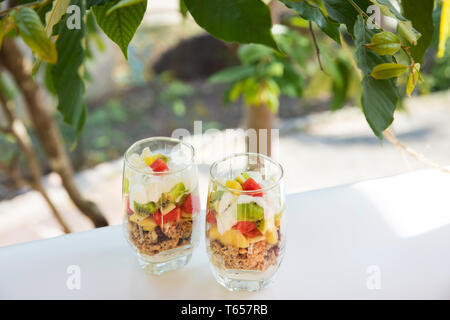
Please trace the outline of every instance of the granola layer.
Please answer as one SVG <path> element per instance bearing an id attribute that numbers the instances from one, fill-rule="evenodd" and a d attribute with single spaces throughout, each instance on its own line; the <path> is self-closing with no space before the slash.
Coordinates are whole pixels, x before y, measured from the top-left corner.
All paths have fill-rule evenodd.
<path id="1" fill-rule="evenodd" d="M 219 258 L 219 261 L 223 261 L 223 266 L 228 269 L 264 271 L 269 267 L 276 264 L 279 253 L 280 245 L 280 240 L 274 245 L 269 244 L 264 240 L 252 244 L 247 248 L 239 248 L 232 245 L 225 245 L 217 240 L 212 240 L 210 243 L 210 248 L 212 255 Z"/>
<path id="2" fill-rule="evenodd" d="M 164 251 L 172 249 L 189 244 L 191 239 L 192 227 L 192 220 L 182 220 L 176 224 L 172 223 L 164 225 L 163 228 L 156 226 L 153 231 L 144 231 L 138 224 L 128 220 L 128 229 L 130 241 L 132 242 L 141 254 L 150 255 L 150 256 L 155 255 Z"/>

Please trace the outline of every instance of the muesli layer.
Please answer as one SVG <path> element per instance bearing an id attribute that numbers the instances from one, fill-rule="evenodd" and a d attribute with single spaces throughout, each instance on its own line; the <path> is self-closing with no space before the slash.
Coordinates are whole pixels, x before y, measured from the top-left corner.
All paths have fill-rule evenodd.
<path id="1" fill-rule="evenodd" d="M 163 227 L 157 226 L 151 231 L 146 231 L 136 223 L 128 220 L 128 225 L 129 239 L 131 241 L 141 254 L 152 256 L 165 251 L 189 244 L 191 239 L 192 227 L 192 220 L 182 220 L 177 223 L 171 223 L 161 226 Z"/>

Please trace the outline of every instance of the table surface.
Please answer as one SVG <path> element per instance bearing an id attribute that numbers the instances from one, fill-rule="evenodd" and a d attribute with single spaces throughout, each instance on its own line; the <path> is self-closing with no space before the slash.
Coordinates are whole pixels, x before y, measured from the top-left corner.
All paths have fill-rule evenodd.
<path id="1" fill-rule="evenodd" d="M 287 251 L 273 285 L 257 293 L 230 292 L 218 285 L 209 271 L 204 242 L 195 250 L 192 260 L 185 268 L 158 276 L 151 275 L 139 268 L 136 260 L 122 233 L 121 225 L 44 240 L 0 248 L 0 298 L 79 299 L 325 299 L 450 299 L 450 203 L 449 199 L 450 181 L 448 174 L 432 170 L 424 170 L 393 177 L 296 194 L 287 195 L 287 216 L 288 220 Z M 80 289 L 68 289 L 67 283 L 71 276 L 70 265 L 80 267 Z"/>

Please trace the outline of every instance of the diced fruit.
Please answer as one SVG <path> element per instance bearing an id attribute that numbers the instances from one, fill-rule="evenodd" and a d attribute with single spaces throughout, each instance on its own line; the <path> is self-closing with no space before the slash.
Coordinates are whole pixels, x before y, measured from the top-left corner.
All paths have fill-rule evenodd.
<path id="1" fill-rule="evenodd" d="M 238 182 L 234 180 L 227 180 L 226 183 L 226 187 L 231 189 L 238 190 L 243 190 L 241 184 Z"/>
<path id="2" fill-rule="evenodd" d="M 134 213 L 132 209 L 130 207 L 130 202 L 128 194 L 127 196 L 125 196 L 126 207 L 127 213 L 128 215 L 132 215 Z"/>
<path id="3" fill-rule="evenodd" d="M 177 207 L 164 215 L 161 214 L 161 211 L 156 211 L 153 217 L 157 225 L 161 225 L 169 222 L 174 221 L 178 222 L 180 220 L 181 216 L 181 209 L 178 207 Z"/>
<path id="4" fill-rule="evenodd" d="M 149 147 L 145 147 L 142 151 L 141 155 L 141 159 L 147 164 L 145 165 L 149 165 L 154 161 L 152 153 Z"/>
<path id="5" fill-rule="evenodd" d="M 282 213 L 282 212 L 279 213 L 274 216 L 274 222 L 276 227 L 279 228 L 280 228 Z"/>
<path id="6" fill-rule="evenodd" d="M 167 199 L 173 203 L 178 203 L 181 199 L 182 197 L 187 191 L 184 184 L 181 182 L 179 183 L 178 183 L 174 186 L 171 189 L 167 194 Z"/>
<path id="7" fill-rule="evenodd" d="M 154 155 L 149 154 L 151 155 L 146 154 L 146 156 L 143 156 L 143 158 L 146 164 L 149 166 L 153 163 L 159 158 L 165 163 L 169 162 L 168 161 L 168 157 L 165 155 L 161 153 L 158 153 Z"/>
<path id="8" fill-rule="evenodd" d="M 153 231 L 157 225 L 153 218 L 149 216 L 143 220 L 141 220 L 138 224 L 146 231 Z"/>
<path id="9" fill-rule="evenodd" d="M 150 202 L 146 204 L 140 204 L 135 201 L 134 200 L 134 205 L 135 213 L 140 217 L 144 217 L 148 216 L 156 211 L 156 205 L 154 202 Z"/>
<path id="10" fill-rule="evenodd" d="M 237 219 L 240 221 L 256 221 L 260 220 L 264 218 L 264 209 L 257 204 L 253 202 L 249 203 L 239 204 L 237 206 Z"/>
<path id="11" fill-rule="evenodd" d="M 183 212 L 185 213 L 192 214 L 193 211 L 192 196 L 193 195 L 189 194 L 184 201 L 182 207 Z"/>
<path id="12" fill-rule="evenodd" d="M 232 228 L 236 230 L 239 230 L 243 234 L 248 237 L 254 237 L 260 234 L 259 230 L 258 230 L 256 225 L 254 222 L 244 221 L 239 221 L 239 222 L 235 224 Z"/>
<path id="13" fill-rule="evenodd" d="M 267 230 L 265 233 L 265 235 L 267 243 L 272 244 L 276 244 L 278 241 L 278 234 L 276 229 L 274 228 L 275 229 Z"/>
<path id="14" fill-rule="evenodd" d="M 161 153 L 157 153 L 155 156 L 158 158 L 159 158 L 166 163 L 168 162 L 169 158 L 165 155 Z"/>
<path id="15" fill-rule="evenodd" d="M 211 224 L 217 224 L 216 216 L 215 215 L 213 211 L 212 210 L 208 210 L 206 217 L 207 222 Z"/>
<path id="16" fill-rule="evenodd" d="M 268 223 L 267 224 L 267 220 L 263 219 L 257 222 L 257 227 L 260 232 L 263 233 L 266 231 Z"/>
<path id="17" fill-rule="evenodd" d="M 150 166 L 154 172 L 161 172 L 168 171 L 169 169 L 165 162 L 160 158 L 157 158 Z"/>
<path id="18" fill-rule="evenodd" d="M 211 204 L 212 209 L 216 212 L 218 212 L 219 207 L 220 203 L 220 199 L 213 201 Z"/>
<path id="19" fill-rule="evenodd" d="M 166 202 L 161 204 L 160 210 L 163 215 L 165 215 L 167 214 L 176 208 L 176 205 L 174 203 L 167 201 Z"/>
<path id="20" fill-rule="evenodd" d="M 246 178 L 241 174 L 239 175 L 234 179 L 240 184 L 243 184 L 245 182 Z"/>
<path id="21" fill-rule="evenodd" d="M 208 232 L 208 236 L 210 239 L 211 240 L 215 240 L 219 239 L 220 235 L 220 233 L 219 233 L 216 225 L 212 225 L 214 226 L 211 226 Z"/>
<path id="22" fill-rule="evenodd" d="M 242 190 L 242 187 L 240 183 L 234 180 L 227 180 L 226 183 L 226 187 L 230 189 L 237 190 Z M 241 193 L 237 192 L 233 192 L 231 193 L 239 195 Z"/>
<path id="23" fill-rule="evenodd" d="M 239 248 L 246 248 L 249 246 L 249 242 L 246 238 L 240 231 L 232 229 L 225 232 L 221 235 L 218 230 L 216 225 L 212 225 L 214 226 L 211 226 L 208 232 L 208 236 L 210 240 L 217 240 L 221 242 L 222 244 L 227 245 L 232 245 Z"/>
<path id="24" fill-rule="evenodd" d="M 274 224 L 274 219 L 272 218 L 268 218 L 270 219 L 263 219 L 259 221 L 256 223 L 257 225 L 258 230 L 263 234 L 268 230 L 270 230 L 274 229 L 275 225 Z"/>
<path id="25" fill-rule="evenodd" d="M 249 177 L 242 185 L 243 190 L 248 191 L 256 191 L 261 189 L 261 187 L 259 185 L 253 178 Z M 260 192 L 252 192 L 248 194 L 251 195 L 255 197 L 262 197 L 264 193 Z"/>
<path id="26" fill-rule="evenodd" d="M 246 248 L 249 246 L 249 242 L 246 238 L 239 230 L 232 229 L 225 232 L 221 235 L 220 234 L 219 240 L 222 244 L 227 245 L 231 245 L 235 247 L 242 248 Z"/>
<path id="27" fill-rule="evenodd" d="M 133 214 L 129 216 L 129 220 L 135 223 L 138 223 L 139 221 L 140 220 L 136 214 Z"/>
<path id="28" fill-rule="evenodd" d="M 213 192 L 212 191 L 210 198 L 211 202 L 218 200 L 220 200 L 220 199 L 223 195 L 225 191 L 221 190 Z"/>
<path id="29" fill-rule="evenodd" d="M 250 176 L 247 172 L 243 172 L 242 175 L 245 179 L 246 180 L 250 178 Z"/>
<path id="30" fill-rule="evenodd" d="M 125 194 L 129 194 L 129 179 L 125 177 L 123 181 L 123 191 Z"/>

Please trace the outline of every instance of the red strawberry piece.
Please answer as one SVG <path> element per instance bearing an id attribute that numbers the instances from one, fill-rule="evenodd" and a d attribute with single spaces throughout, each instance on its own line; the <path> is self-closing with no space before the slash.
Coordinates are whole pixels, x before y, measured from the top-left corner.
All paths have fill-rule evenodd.
<path id="1" fill-rule="evenodd" d="M 254 222 L 246 221 L 239 221 L 231 228 L 241 231 L 242 234 L 247 237 L 255 237 L 255 236 L 260 234 L 259 230 L 258 230 L 256 225 Z"/>
<path id="2" fill-rule="evenodd" d="M 165 162 L 160 158 L 158 158 L 149 166 L 152 168 L 153 172 L 161 172 L 168 171 L 169 169 Z"/>
<path id="3" fill-rule="evenodd" d="M 125 196 L 126 205 L 127 213 L 128 215 L 132 215 L 134 212 L 130 207 L 130 202 L 128 194 L 127 196 Z"/>
<path id="4" fill-rule="evenodd" d="M 247 179 L 242 185 L 243 190 L 248 191 L 260 190 L 261 188 L 257 182 L 252 178 L 251 177 Z M 262 197 L 264 193 L 260 192 L 252 192 L 248 194 L 256 197 Z"/>
<path id="5" fill-rule="evenodd" d="M 182 206 L 182 210 L 186 213 L 188 213 L 192 214 L 193 210 L 192 197 L 190 193 L 186 198 Z"/>
<path id="6" fill-rule="evenodd" d="M 206 219 L 208 223 L 213 224 L 217 224 L 216 216 L 215 215 L 213 211 L 212 210 L 208 210 L 208 212 L 206 216 Z"/>
<path id="7" fill-rule="evenodd" d="M 179 207 L 176 207 L 176 208 L 164 215 L 161 214 L 160 210 L 158 210 L 154 213 L 153 217 L 155 221 L 156 224 L 160 226 L 163 224 L 168 223 L 172 221 L 178 222 L 181 217 L 181 211 Z"/>

